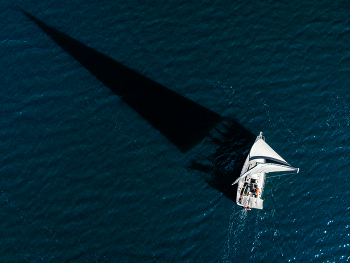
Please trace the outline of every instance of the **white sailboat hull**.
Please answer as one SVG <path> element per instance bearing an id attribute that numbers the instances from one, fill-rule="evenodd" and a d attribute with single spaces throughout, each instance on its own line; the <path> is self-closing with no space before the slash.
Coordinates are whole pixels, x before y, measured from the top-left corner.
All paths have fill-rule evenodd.
<path id="1" fill-rule="evenodd" d="M 254 179 L 250 176 L 246 176 L 241 178 L 238 182 L 237 194 L 236 199 L 236 203 L 241 206 L 249 208 L 263 209 L 263 201 L 262 197 L 265 183 L 265 173 L 260 173 L 258 174 L 254 174 Z M 260 189 L 256 195 L 256 190 L 254 192 L 253 189 Z"/>
<path id="2" fill-rule="evenodd" d="M 292 167 L 269 146 L 265 141 L 261 132 L 251 149 L 251 150 L 246 159 L 241 172 L 240 177 L 232 184 L 238 183 L 236 202 L 239 205 L 244 207 L 250 211 L 250 208 L 263 209 L 263 201 L 262 196 L 263 196 L 266 174 L 272 172 L 299 172 L 299 169 Z M 266 163 L 266 160 L 272 160 L 279 163 Z"/>

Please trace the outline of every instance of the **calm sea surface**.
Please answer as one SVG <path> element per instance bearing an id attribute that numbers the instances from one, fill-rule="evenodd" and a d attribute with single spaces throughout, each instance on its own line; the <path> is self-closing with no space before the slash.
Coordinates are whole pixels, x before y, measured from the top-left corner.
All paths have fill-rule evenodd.
<path id="1" fill-rule="evenodd" d="M 0 153 L 0 262 L 344 262 L 350 259 L 350 178 L 350 107 L 350 4 L 346 1 L 127 1 L 56 0 L 40 1 L 18 0 L 10 4 L 2 0 L 0 11 L 0 73 Z M 263 130 L 267 142 L 292 165 L 300 168 L 300 173 L 291 177 L 286 176 L 270 178 L 265 185 L 264 210 L 245 211 L 206 181 L 204 173 L 188 167 L 189 162 L 212 154 L 216 148 L 206 139 L 184 154 L 162 134 L 60 47 L 21 11 L 19 7 L 51 26 L 90 47 L 218 114 L 235 120 L 256 135 Z"/>

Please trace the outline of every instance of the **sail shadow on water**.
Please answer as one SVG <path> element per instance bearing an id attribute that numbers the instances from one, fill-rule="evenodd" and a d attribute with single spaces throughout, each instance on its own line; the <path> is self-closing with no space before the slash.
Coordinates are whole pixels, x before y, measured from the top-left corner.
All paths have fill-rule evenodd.
<path id="1" fill-rule="evenodd" d="M 206 158 L 214 166 L 193 162 L 189 167 L 209 174 L 205 179 L 210 185 L 217 189 L 230 199 L 248 210 L 252 210 L 249 208 L 263 209 L 263 201 L 262 197 L 264 189 L 265 179 L 266 174 L 272 173 L 276 174 L 270 178 L 278 176 L 294 174 L 299 173 L 299 168 L 293 167 L 278 154 L 265 142 L 265 138 L 261 133 L 256 137 L 236 121 L 231 126 L 222 125 L 228 129 L 227 133 L 216 129 L 219 134 L 227 139 L 221 141 L 217 136 L 212 136 L 212 140 L 220 146 L 212 156 Z"/>
<path id="2" fill-rule="evenodd" d="M 25 15 L 38 26 L 58 45 L 69 54 L 100 81 L 138 113 L 166 137 L 183 152 L 186 152 L 203 140 L 208 135 L 209 131 L 222 121 L 222 117 L 218 114 L 188 99 L 158 83 L 142 75 L 134 70 L 87 46 L 52 27 L 47 25 L 30 14 L 22 10 Z"/>
<path id="3" fill-rule="evenodd" d="M 191 149 L 205 138 L 211 135 L 211 139 L 218 147 L 211 156 L 206 156 L 213 167 L 194 161 L 189 167 L 211 175 L 205 178 L 209 185 L 220 191 L 231 200 L 235 200 L 236 192 L 236 186 L 230 185 L 237 178 L 242 167 L 248 150 L 254 142 L 255 136 L 237 121 L 233 119 L 224 118 L 218 114 L 184 97 L 101 53 L 89 47 L 54 28 L 47 25 L 40 20 L 23 10 L 21 11 L 40 28 L 58 45 L 69 54 L 101 82 L 137 112 L 184 153 Z M 219 128 L 214 130 L 215 126 Z"/>
<path id="4" fill-rule="evenodd" d="M 226 119 L 225 122 L 212 132 L 211 137 L 212 142 L 218 145 L 217 149 L 210 156 L 206 156 L 204 162 L 194 161 L 189 165 L 189 168 L 203 172 L 204 176 L 203 176 L 209 185 L 218 190 L 231 200 L 236 201 L 237 185 L 231 185 L 239 176 L 247 155 L 255 140 L 256 136 L 237 121 L 233 119 Z"/>

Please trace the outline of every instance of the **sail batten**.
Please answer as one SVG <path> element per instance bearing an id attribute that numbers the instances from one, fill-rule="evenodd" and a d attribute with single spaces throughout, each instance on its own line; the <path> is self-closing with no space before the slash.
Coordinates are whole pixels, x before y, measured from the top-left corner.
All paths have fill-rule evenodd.
<path id="1" fill-rule="evenodd" d="M 236 183 L 242 178 L 250 174 L 251 175 L 261 173 L 280 172 L 294 172 L 298 173 L 299 172 L 299 168 L 295 168 L 291 166 L 282 165 L 278 164 L 268 163 L 258 163 L 255 167 L 249 170 L 242 175 L 238 178 L 236 180 L 232 185 Z"/>
<path id="2" fill-rule="evenodd" d="M 250 173 L 251 174 L 259 173 L 264 172 L 264 173 L 277 172 L 289 172 L 287 171 L 293 172 L 297 172 L 298 170 L 298 168 L 294 168 L 294 167 L 277 164 L 269 163 L 260 163 L 253 168 L 245 173 L 246 174 Z"/>
<path id="3" fill-rule="evenodd" d="M 291 165 L 287 162 L 278 154 L 262 139 L 258 139 L 253 145 L 249 154 L 249 160 L 260 159 L 267 159 L 290 166 Z"/>

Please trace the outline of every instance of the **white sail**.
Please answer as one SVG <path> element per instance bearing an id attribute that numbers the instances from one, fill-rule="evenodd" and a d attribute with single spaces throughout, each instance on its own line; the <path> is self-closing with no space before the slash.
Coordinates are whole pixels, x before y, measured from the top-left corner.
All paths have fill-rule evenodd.
<path id="1" fill-rule="evenodd" d="M 262 197 L 264 189 L 265 180 L 266 174 L 273 172 L 287 172 L 292 174 L 299 172 L 299 168 L 295 168 L 291 166 L 265 142 L 262 132 L 259 133 L 243 165 L 240 176 L 231 185 L 238 183 L 236 199 L 237 204 L 244 207 L 248 210 L 252 208 L 263 209 L 263 201 Z M 275 162 L 266 163 L 267 160 L 271 160 Z"/>
<path id="2" fill-rule="evenodd" d="M 265 172 L 263 173 L 278 172 L 298 172 L 299 170 L 300 169 L 289 166 L 282 165 L 271 163 L 260 163 L 253 168 L 245 173 L 242 177 L 249 174 L 253 174 L 260 173 Z"/>
<path id="3" fill-rule="evenodd" d="M 299 172 L 299 168 L 295 168 L 290 166 L 281 165 L 272 163 L 258 163 L 255 167 L 248 171 L 238 178 L 237 179 L 232 185 L 233 185 L 238 182 L 241 178 L 250 174 L 252 175 L 254 174 L 261 173 L 280 172 Z"/>
<path id="4" fill-rule="evenodd" d="M 279 155 L 262 139 L 258 139 L 254 144 L 252 147 L 250 152 L 249 157 L 250 160 L 257 159 L 267 159 L 271 160 L 290 166 L 290 164 L 288 163 Z"/>

